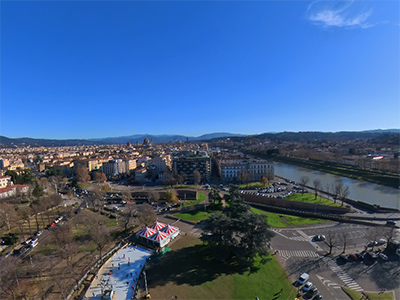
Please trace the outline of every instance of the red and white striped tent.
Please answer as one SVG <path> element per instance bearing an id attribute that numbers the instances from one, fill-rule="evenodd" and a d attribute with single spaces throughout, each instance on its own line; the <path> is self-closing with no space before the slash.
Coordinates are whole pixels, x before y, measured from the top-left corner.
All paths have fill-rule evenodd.
<path id="1" fill-rule="evenodd" d="M 147 238 L 149 238 L 156 233 L 156 230 L 152 229 L 153 228 L 146 227 L 146 228 L 138 232 L 136 235 Z"/>
<path id="2" fill-rule="evenodd" d="M 158 222 L 157 220 L 152 226 L 149 227 L 157 231 L 160 230 L 166 226 L 166 224 Z"/>
<path id="3" fill-rule="evenodd" d="M 150 237 L 149 240 L 151 240 L 160 244 L 160 247 L 162 247 L 166 245 L 170 240 L 170 239 L 169 235 L 163 232 L 159 231 L 157 231 L 157 233 Z"/>
<path id="4" fill-rule="evenodd" d="M 160 231 L 165 233 L 169 235 L 173 238 L 174 238 L 178 235 L 180 231 L 178 227 L 172 226 L 168 224 L 167 225 L 167 226 L 160 230 Z"/>

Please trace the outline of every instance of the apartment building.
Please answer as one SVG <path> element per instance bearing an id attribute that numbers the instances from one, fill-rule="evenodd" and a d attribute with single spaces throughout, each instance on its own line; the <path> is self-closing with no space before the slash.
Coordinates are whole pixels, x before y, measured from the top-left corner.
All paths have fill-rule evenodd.
<path id="1" fill-rule="evenodd" d="M 185 173 L 188 181 L 192 183 L 194 182 L 194 178 L 193 171 L 198 170 L 201 175 L 201 182 L 206 182 L 210 181 L 211 173 L 211 161 L 210 157 L 205 155 L 203 156 L 194 155 L 196 156 L 174 157 L 173 164 L 174 174 L 180 174 Z"/>
<path id="2" fill-rule="evenodd" d="M 100 169 L 104 174 L 108 177 L 120 176 L 127 173 L 126 164 L 125 160 L 119 159 L 112 159 L 102 165 Z"/>
<path id="3" fill-rule="evenodd" d="M 0 188 L 3 188 L 13 185 L 13 181 L 12 183 L 11 178 L 10 176 L 1 176 L 0 179 Z"/>
<path id="4" fill-rule="evenodd" d="M 150 166 L 154 166 L 154 170 L 158 173 L 163 172 L 167 170 L 171 167 L 171 156 L 169 155 L 160 155 L 162 156 L 153 157 L 149 163 Z"/>

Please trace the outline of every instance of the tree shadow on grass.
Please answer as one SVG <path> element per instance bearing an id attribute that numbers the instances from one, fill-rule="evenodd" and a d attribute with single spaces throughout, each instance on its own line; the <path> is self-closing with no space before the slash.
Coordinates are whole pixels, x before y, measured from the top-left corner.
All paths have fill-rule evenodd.
<path id="1" fill-rule="evenodd" d="M 211 257 L 207 251 L 207 246 L 203 245 L 195 245 L 195 246 L 183 248 L 170 252 L 161 259 L 160 262 L 156 263 L 146 272 L 148 277 L 150 280 L 150 285 L 154 287 L 160 285 L 164 285 L 171 282 L 178 285 L 188 284 L 190 286 L 195 286 L 200 285 L 206 282 L 211 281 L 222 275 L 228 275 L 237 273 L 242 274 L 247 271 L 254 272 L 258 272 L 258 267 L 254 266 L 249 268 L 240 266 L 236 264 L 230 264 L 216 261 Z"/>

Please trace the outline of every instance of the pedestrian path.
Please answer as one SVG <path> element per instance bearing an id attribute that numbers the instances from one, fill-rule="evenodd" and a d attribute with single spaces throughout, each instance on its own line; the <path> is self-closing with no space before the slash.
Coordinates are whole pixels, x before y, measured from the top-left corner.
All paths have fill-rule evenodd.
<path id="1" fill-rule="evenodd" d="M 364 290 L 339 266 L 331 259 L 325 256 L 322 260 L 326 263 L 333 272 L 344 282 L 346 286 L 352 289 L 360 292 Z"/>
<path id="2" fill-rule="evenodd" d="M 310 250 L 278 250 L 278 252 L 284 261 L 285 261 L 291 257 L 320 257 L 320 256 L 317 252 Z"/>

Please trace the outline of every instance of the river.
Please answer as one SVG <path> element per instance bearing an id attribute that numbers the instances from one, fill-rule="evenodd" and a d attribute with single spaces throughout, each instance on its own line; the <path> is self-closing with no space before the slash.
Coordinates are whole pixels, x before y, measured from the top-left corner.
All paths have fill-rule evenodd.
<path id="1" fill-rule="evenodd" d="M 400 209 L 400 190 L 395 188 L 367 182 L 365 181 L 339 176 L 332 174 L 301 167 L 282 163 L 275 162 L 275 175 L 277 175 L 289 179 L 293 181 L 300 182 L 301 175 L 308 176 L 310 180 L 307 185 L 312 187 L 315 179 L 320 179 L 324 190 L 326 184 L 330 184 L 337 181 L 342 181 L 343 184 L 349 186 L 350 193 L 348 198 L 354 200 L 359 200 L 371 204 L 376 204 L 384 207 Z"/>

